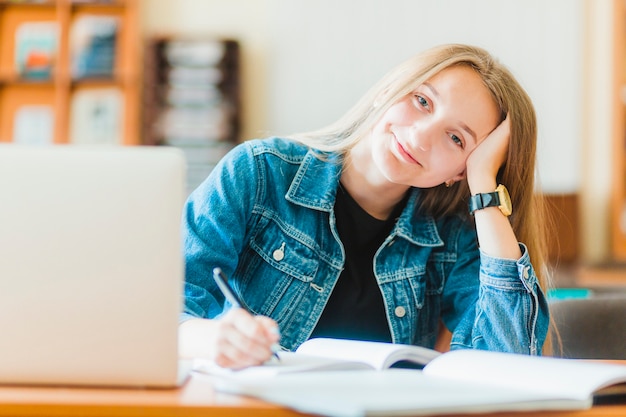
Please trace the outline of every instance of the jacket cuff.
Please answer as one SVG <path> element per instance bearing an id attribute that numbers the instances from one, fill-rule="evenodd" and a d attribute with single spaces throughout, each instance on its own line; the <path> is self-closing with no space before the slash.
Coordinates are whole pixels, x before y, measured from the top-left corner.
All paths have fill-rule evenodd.
<path id="1" fill-rule="evenodd" d="M 522 287 L 529 292 L 534 292 L 535 286 L 537 282 L 537 278 L 531 263 L 527 248 L 523 243 L 518 243 L 522 254 L 520 258 L 516 260 L 499 258 L 488 255 L 481 250 L 480 253 L 480 279 L 482 283 L 499 287 L 509 287 L 512 289 L 521 289 Z"/>

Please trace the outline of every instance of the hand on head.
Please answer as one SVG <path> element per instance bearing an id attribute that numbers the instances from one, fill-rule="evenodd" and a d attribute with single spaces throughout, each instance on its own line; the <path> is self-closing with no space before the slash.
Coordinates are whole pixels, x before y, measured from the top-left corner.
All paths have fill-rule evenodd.
<path id="1" fill-rule="evenodd" d="M 508 150 L 510 134 L 510 120 L 508 115 L 472 152 L 468 158 L 466 164 L 466 172 L 468 184 L 473 193 L 480 192 L 491 191 L 495 186 L 494 182 L 499 169 L 506 161 Z"/>

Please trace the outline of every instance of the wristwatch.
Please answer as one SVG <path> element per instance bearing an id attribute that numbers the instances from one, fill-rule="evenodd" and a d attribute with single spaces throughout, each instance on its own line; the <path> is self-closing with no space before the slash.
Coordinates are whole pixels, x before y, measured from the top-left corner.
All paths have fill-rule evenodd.
<path id="1" fill-rule="evenodd" d="M 499 184 L 494 192 L 488 193 L 481 193 L 471 196 L 469 202 L 469 211 L 472 215 L 476 210 L 480 210 L 489 207 L 498 207 L 505 216 L 511 215 L 512 211 L 512 205 L 508 191 L 504 185 Z"/>

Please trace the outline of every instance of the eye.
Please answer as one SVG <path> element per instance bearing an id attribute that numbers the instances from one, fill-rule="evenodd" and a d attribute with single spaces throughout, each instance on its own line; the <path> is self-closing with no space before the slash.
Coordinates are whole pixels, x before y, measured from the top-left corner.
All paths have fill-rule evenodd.
<path id="1" fill-rule="evenodd" d="M 457 136 L 453 134 L 451 134 L 449 135 L 453 142 L 457 145 L 463 149 L 464 148 L 464 144 L 462 140 Z"/>
<path id="2" fill-rule="evenodd" d="M 419 106 L 428 109 L 430 107 L 428 102 L 425 98 L 420 95 L 415 94 L 414 99 Z"/>

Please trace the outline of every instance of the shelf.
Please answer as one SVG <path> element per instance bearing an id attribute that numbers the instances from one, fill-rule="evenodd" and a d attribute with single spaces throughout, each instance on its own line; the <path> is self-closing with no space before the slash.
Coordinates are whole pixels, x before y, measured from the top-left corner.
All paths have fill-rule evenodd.
<path id="1" fill-rule="evenodd" d="M 147 41 L 145 50 L 144 75 L 143 137 L 146 144 L 177 146 L 185 153 L 188 164 L 187 178 L 189 191 L 195 188 L 209 173 L 215 165 L 239 140 L 240 118 L 239 89 L 239 44 L 234 40 L 209 37 L 190 37 L 172 36 L 151 38 Z"/>
<path id="2" fill-rule="evenodd" d="M 3 85 L 54 85 L 54 79 L 33 79 L 23 78 L 15 74 L 9 75 L 0 75 L 0 86 Z"/>
<path id="3" fill-rule="evenodd" d="M 45 128 L 54 129 L 51 143 L 73 143 L 94 136 L 91 132 L 104 126 L 110 126 L 109 141 L 114 144 L 135 145 L 140 144 L 140 117 L 139 112 L 141 83 L 138 17 L 139 0 L 87 2 L 60 0 L 45 2 L 16 2 L 0 0 L 0 141 L 28 140 L 24 121 L 30 115 Z M 108 117 L 105 124 L 100 119 L 97 127 L 89 128 L 88 124 L 76 123 L 75 109 L 82 110 L 81 117 L 89 117 L 91 113 L 86 113 L 85 106 L 91 106 L 94 124 L 97 117 Z M 93 90 L 92 102 L 87 101 L 88 90 Z M 48 106 L 52 119 L 46 115 L 43 106 Z M 76 61 L 76 50 L 81 52 L 80 61 Z M 95 74 L 92 76 L 78 77 L 74 74 Z M 23 125 L 16 126 L 19 119 Z"/>
<path id="4" fill-rule="evenodd" d="M 57 6 L 57 1 L 23 1 L 19 2 L 8 0 L 0 0 L 0 7 L 25 8 L 31 9 L 39 7 L 40 8 L 53 8 Z"/>

